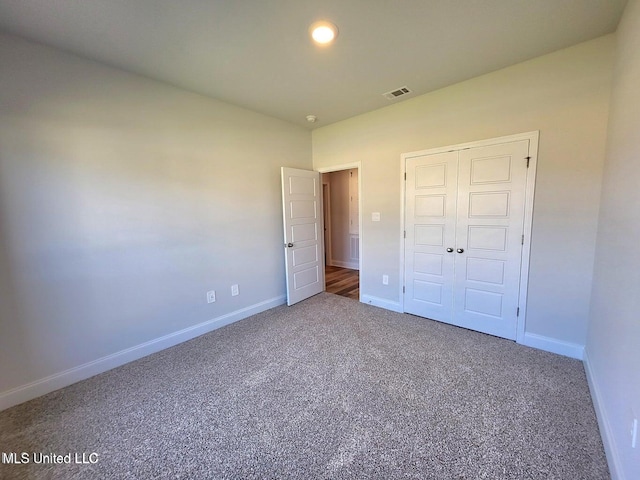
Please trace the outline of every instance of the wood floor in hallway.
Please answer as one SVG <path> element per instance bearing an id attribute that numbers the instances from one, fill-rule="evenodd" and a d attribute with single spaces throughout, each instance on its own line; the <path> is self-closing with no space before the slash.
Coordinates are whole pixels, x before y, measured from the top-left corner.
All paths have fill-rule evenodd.
<path id="1" fill-rule="evenodd" d="M 359 271 L 340 267 L 330 266 L 326 266 L 325 269 L 326 291 L 332 293 L 354 299 L 359 300 Z"/>

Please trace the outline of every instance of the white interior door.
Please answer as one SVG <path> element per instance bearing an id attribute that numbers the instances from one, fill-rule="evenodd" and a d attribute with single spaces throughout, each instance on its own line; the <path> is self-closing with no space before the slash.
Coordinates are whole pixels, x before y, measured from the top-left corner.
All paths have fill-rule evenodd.
<path id="1" fill-rule="evenodd" d="M 323 232 L 320 173 L 311 171 L 282 167 L 281 172 L 282 184 L 284 236 L 287 295 L 287 305 L 292 305 L 311 296 L 324 291 L 324 269 L 322 236 Z"/>
<path id="2" fill-rule="evenodd" d="M 453 317 L 457 325 L 509 339 L 516 338 L 524 221 L 527 163 L 529 140 L 468 149 L 459 151 L 458 202 L 456 244 L 456 266 L 453 307 Z"/>
<path id="3" fill-rule="evenodd" d="M 404 310 L 410 313 L 509 339 L 516 339 L 524 227 L 529 139 L 406 158 L 405 215 L 405 281 Z"/>
<path id="4" fill-rule="evenodd" d="M 457 174 L 458 152 L 447 152 L 411 158 L 406 161 L 406 190 L 405 291 L 404 311 L 428 318 L 441 320 L 451 318 L 454 277 L 455 246 L 456 224 Z"/>

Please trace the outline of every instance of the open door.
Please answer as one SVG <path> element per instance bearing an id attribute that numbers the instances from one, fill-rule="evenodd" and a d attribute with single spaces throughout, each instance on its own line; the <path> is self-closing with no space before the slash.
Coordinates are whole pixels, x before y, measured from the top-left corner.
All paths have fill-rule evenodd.
<path id="1" fill-rule="evenodd" d="M 284 237 L 287 295 L 287 304 L 291 305 L 324 291 L 324 259 L 322 238 L 323 232 L 322 204 L 320 176 L 318 172 L 282 167 L 281 170 L 282 184 Z"/>

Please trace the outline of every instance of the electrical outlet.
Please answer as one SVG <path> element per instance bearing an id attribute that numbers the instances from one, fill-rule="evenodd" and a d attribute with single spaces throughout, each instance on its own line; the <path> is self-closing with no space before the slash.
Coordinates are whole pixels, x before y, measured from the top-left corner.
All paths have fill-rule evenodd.
<path id="1" fill-rule="evenodd" d="M 385 275 L 382 276 L 382 281 L 383 285 L 388 285 L 389 283 L 389 276 L 385 274 Z"/>
<path id="2" fill-rule="evenodd" d="M 214 290 L 210 291 L 208 291 L 206 295 L 207 299 L 207 303 L 214 303 L 216 300 L 216 295 Z"/>
<path id="3" fill-rule="evenodd" d="M 239 288 L 237 284 L 235 284 L 231 286 L 231 294 L 232 296 L 236 296 L 239 295 Z"/>
<path id="4" fill-rule="evenodd" d="M 634 418 L 632 422 L 631 431 L 631 447 L 635 449 L 638 442 L 637 443 L 638 431 L 638 419 Z"/>

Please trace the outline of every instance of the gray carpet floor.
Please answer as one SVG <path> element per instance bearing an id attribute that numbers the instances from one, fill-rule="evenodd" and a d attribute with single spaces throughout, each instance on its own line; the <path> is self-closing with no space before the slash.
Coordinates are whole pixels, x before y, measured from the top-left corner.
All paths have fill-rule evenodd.
<path id="1" fill-rule="evenodd" d="M 546 479 L 607 479 L 609 474 L 582 362 L 529 348 L 497 338 L 404 314 L 393 313 L 325 292 L 292 307 L 278 307 L 0 413 L 0 452 L 99 453 L 97 464 L 0 465 L 1 479 L 45 478 L 60 479 L 88 478 L 121 479 L 183 478 L 206 479 Z"/>

